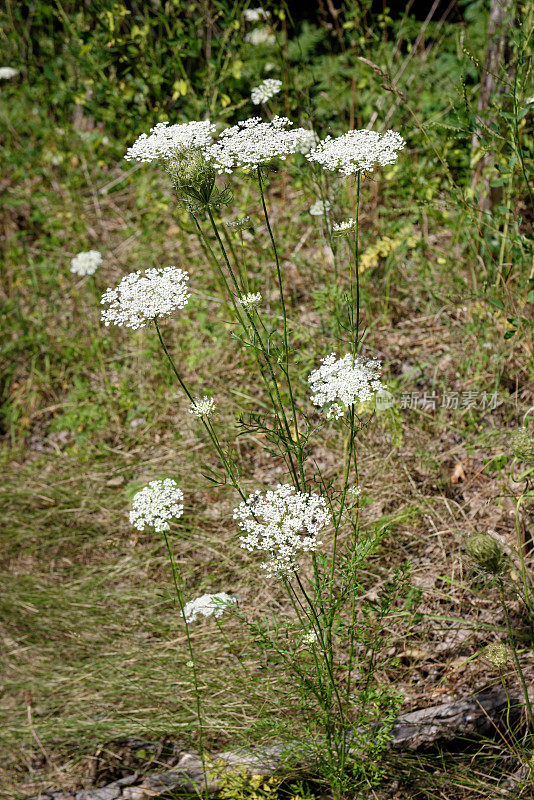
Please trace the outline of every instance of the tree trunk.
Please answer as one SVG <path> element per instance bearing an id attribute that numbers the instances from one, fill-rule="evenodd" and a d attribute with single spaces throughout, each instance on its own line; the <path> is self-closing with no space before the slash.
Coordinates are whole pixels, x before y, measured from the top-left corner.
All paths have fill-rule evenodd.
<path id="1" fill-rule="evenodd" d="M 487 111 L 491 100 L 503 92 L 503 84 L 499 77 L 502 67 L 509 61 L 509 34 L 514 22 L 513 14 L 514 0 L 491 0 L 490 12 L 486 34 L 487 46 L 484 65 L 481 77 L 479 96 L 477 107 L 479 119 L 483 125 L 488 124 Z M 494 155 L 492 151 L 480 153 L 481 143 L 476 129 L 472 138 L 472 161 L 474 168 L 472 183 L 473 189 L 478 188 L 479 194 L 479 210 L 490 210 L 499 201 L 502 194 L 502 187 L 491 188 L 489 184 L 488 167 L 494 162 Z"/>

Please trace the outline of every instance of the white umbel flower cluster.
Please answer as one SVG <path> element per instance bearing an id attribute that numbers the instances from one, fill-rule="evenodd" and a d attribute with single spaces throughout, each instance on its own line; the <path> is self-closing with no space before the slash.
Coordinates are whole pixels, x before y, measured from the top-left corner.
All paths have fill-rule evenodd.
<path id="1" fill-rule="evenodd" d="M 281 90 L 282 84 L 281 80 L 271 78 L 265 80 L 258 86 L 252 89 L 251 95 L 251 99 L 254 104 L 258 105 L 266 102 L 274 96 Z"/>
<path id="2" fill-rule="evenodd" d="M 128 327 L 135 330 L 143 327 L 155 318 L 167 316 L 177 309 L 185 307 L 190 297 L 187 287 L 189 276 L 185 271 L 174 266 L 163 268 L 148 269 L 143 273 L 139 270 L 123 277 L 116 288 L 106 290 L 101 299 L 101 304 L 109 304 L 109 308 L 102 311 L 101 318 L 105 325 L 115 324 L 120 327 Z"/>
<path id="3" fill-rule="evenodd" d="M 398 151 L 404 149 L 405 141 L 399 133 L 389 130 L 385 134 L 365 129 L 361 130 L 351 130 L 337 138 L 327 137 L 312 151 L 307 156 L 308 160 L 317 162 L 326 169 L 347 175 L 372 172 L 375 166 L 384 166 L 392 164 L 397 160 Z"/>
<path id="4" fill-rule="evenodd" d="M 215 409 L 215 404 L 214 400 L 205 395 L 201 398 L 195 398 L 189 409 L 189 413 L 197 417 L 206 417 L 212 414 Z"/>
<path id="5" fill-rule="evenodd" d="M 353 217 L 338 223 L 333 223 L 333 232 L 335 233 L 342 234 L 350 231 L 356 228 L 357 223 Z"/>
<path id="6" fill-rule="evenodd" d="M 248 22 L 256 22 L 265 19 L 269 16 L 269 12 L 265 11 L 261 6 L 256 8 L 248 8 L 243 11 L 244 18 Z"/>
<path id="7" fill-rule="evenodd" d="M 318 638 L 316 632 L 314 631 L 310 631 L 310 632 L 304 635 L 301 641 L 305 644 L 312 644 L 316 642 Z"/>
<path id="8" fill-rule="evenodd" d="M 226 226 L 231 228 L 238 229 L 244 228 L 250 225 L 250 216 L 246 215 L 246 216 L 232 220 L 226 221 Z"/>
<path id="9" fill-rule="evenodd" d="M 199 615 L 206 617 L 212 616 L 221 617 L 228 605 L 237 605 L 237 597 L 229 595 L 223 591 L 215 594 L 205 594 L 200 597 L 188 602 L 184 607 L 184 614 L 186 623 L 195 622 Z"/>
<path id="10" fill-rule="evenodd" d="M 150 131 L 149 136 L 145 133 L 141 134 L 136 141 L 127 151 L 125 159 L 131 161 L 150 162 L 155 160 L 171 158 L 178 151 L 188 148 L 203 148 L 209 145 L 212 141 L 215 130 L 215 126 L 208 121 L 192 121 L 187 123 L 170 125 L 167 121 L 156 124 Z"/>
<path id="11" fill-rule="evenodd" d="M 268 27 L 259 27 L 254 29 L 245 35 L 244 41 L 254 46 L 258 46 L 263 44 L 270 45 L 274 45 L 276 41 L 275 35 L 270 31 Z"/>
<path id="12" fill-rule="evenodd" d="M 322 542 L 317 539 L 317 535 L 332 519 L 324 498 L 317 495 L 299 492 L 290 484 L 280 484 L 273 490 L 268 490 L 263 496 L 258 490 L 233 510 L 233 517 L 238 521 L 238 525 L 248 535 L 240 536 L 241 547 L 251 551 L 262 551 L 268 555 L 268 560 L 261 565 L 270 577 L 283 577 L 298 569 L 296 559 L 299 552 L 314 552 Z"/>
<path id="13" fill-rule="evenodd" d="M 168 478 L 163 480 L 154 480 L 134 495 L 129 517 L 132 525 L 139 531 L 143 531 L 146 526 L 152 527 L 158 532 L 163 532 L 169 530 L 169 520 L 181 518 L 183 511 L 183 494 L 174 480 Z"/>
<path id="14" fill-rule="evenodd" d="M 262 296 L 260 292 L 255 293 L 249 293 L 238 298 L 238 301 L 241 305 L 249 310 L 253 310 L 259 306 L 262 301 Z"/>
<path id="15" fill-rule="evenodd" d="M 8 80 L 14 77 L 19 73 L 18 69 L 12 67 L 6 66 L 8 67 L 0 67 L 0 80 Z"/>
<path id="16" fill-rule="evenodd" d="M 317 146 L 320 140 L 315 131 L 303 128 L 299 128 L 300 132 L 296 148 L 296 151 L 304 155 L 308 154 L 313 149 Z"/>
<path id="17" fill-rule="evenodd" d="M 327 418 L 339 419 L 344 415 L 348 408 L 357 402 L 363 402 L 370 399 L 376 393 L 384 390 L 385 386 L 379 380 L 381 365 L 379 360 L 368 360 L 348 354 L 338 360 L 333 353 L 322 359 L 322 366 L 312 372 L 308 378 L 312 393 L 311 400 L 316 406 L 327 407 Z"/>
<path id="18" fill-rule="evenodd" d="M 328 200 L 323 201 L 319 199 L 309 208 L 310 215 L 315 216 L 324 216 L 330 209 L 331 205 Z"/>
<path id="19" fill-rule="evenodd" d="M 234 169 L 242 167 L 256 167 L 277 157 L 284 159 L 290 154 L 296 151 L 303 129 L 289 129 L 292 124 L 290 120 L 285 117 L 275 116 L 271 122 L 264 122 L 258 117 L 252 117 L 222 131 L 217 141 L 212 144 L 205 152 L 206 159 L 213 161 L 219 173 L 231 173 Z"/>
<path id="20" fill-rule="evenodd" d="M 93 250 L 81 252 L 74 257 L 71 261 L 71 272 L 80 276 L 86 276 L 94 274 L 103 261 L 102 256 L 99 251 Z"/>

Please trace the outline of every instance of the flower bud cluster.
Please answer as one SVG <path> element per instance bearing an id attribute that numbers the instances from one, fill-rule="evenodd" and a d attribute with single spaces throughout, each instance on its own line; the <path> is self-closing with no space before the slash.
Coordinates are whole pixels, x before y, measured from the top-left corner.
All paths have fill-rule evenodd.
<path id="1" fill-rule="evenodd" d="M 468 553 L 483 571 L 496 576 L 500 574 L 503 570 L 505 557 L 500 545 L 490 534 L 478 533 L 468 537 L 466 544 L 466 549 Z"/>

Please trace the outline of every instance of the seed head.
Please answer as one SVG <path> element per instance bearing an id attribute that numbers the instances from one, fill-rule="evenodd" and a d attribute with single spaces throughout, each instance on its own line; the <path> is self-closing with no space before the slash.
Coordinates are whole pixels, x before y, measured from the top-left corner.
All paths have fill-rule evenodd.
<path id="1" fill-rule="evenodd" d="M 527 427 L 522 427 L 514 431 L 511 437 L 511 449 L 515 456 L 521 461 L 529 463 L 534 463 L 534 437 L 530 432 Z"/>
<path id="2" fill-rule="evenodd" d="M 500 643 L 492 643 L 484 650 L 483 657 L 493 665 L 499 668 L 502 668 L 512 662 L 512 656 L 510 648 L 504 644 Z"/>
<path id="3" fill-rule="evenodd" d="M 213 165 L 207 161 L 199 149 L 188 148 L 176 152 L 173 157 L 168 159 L 165 166 L 178 199 L 187 205 L 195 208 L 209 205 L 215 188 L 216 171 Z"/>
<path id="4" fill-rule="evenodd" d="M 466 550 L 471 557 L 475 560 L 481 569 L 491 574 L 496 575 L 501 574 L 504 564 L 504 554 L 498 542 L 490 535 L 481 533 L 469 536 L 466 543 Z"/>

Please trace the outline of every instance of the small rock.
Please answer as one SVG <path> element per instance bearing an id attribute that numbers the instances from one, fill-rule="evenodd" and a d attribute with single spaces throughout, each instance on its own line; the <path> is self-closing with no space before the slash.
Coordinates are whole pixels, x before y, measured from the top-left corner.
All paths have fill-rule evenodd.
<path id="1" fill-rule="evenodd" d="M 106 482 L 106 486 L 109 487 L 116 487 L 120 486 L 124 483 L 125 479 L 123 475 L 120 475 L 110 479 Z"/>

